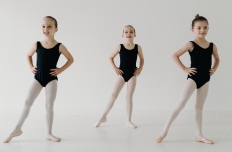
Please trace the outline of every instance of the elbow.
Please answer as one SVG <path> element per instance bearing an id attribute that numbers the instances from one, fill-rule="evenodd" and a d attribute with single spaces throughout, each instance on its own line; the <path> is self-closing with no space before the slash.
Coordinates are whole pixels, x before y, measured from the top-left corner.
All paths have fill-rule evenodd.
<path id="1" fill-rule="evenodd" d="M 74 62 L 74 58 L 72 56 L 71 60 L 71 64 Z"/>
<path id="2" fill-rule="evenodd" d="M 174 60 L 175 60 L 177 56 L 174 54 L 172 56 L 173 61 Z"/>
<path id="3" fill-rule="evenodd" d="M 172 56 L 172 59 L 175 60 L 180 57 L 179 56 L 177 53 L 176 54 L 175 52 Z"/>
<path id="4" fill-rule="evenodd" d="M 114 59 L 111 57 L 108 58 L 110 62 L 111 61 Z"/>
<path id="5" fill-rule="evenodd" d="M 69 62 L 71 65 L 74 61 L 74 58 L 70 58 L 66 60 L 68 61 L 66 62 Z"/>
<path id="6" fill-rule="evenodd" d="M 144 64 L 144 59 L 140 59 L 140 62 Z"/>

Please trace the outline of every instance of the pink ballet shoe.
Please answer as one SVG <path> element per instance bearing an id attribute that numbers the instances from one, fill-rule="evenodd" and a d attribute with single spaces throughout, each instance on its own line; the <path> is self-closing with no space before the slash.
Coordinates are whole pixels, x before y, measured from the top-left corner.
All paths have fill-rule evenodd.
<path id="1" fill-rule="evenodd" d="M 105 119 L 100 120 L 93 125 L 96 127 L 98 127 L 102 124 L 100 123 L 105 123 L 107 120 L 107 118 L 103 118 Z"/>
<path id="2" fill-rule="evenodd" d="M 196 136 L 195 140 L 198 142 L 200 142 L 208 144 L 213 144 L 214 142 L 208 139 L 202 138 L 204 139 L 200 138 L 197 138 Z"/>
<path id="3" fill-rule="evenodd" d="M 9 136 L 2 142 L 7 143 L 13 138 L 19 136 L 23 133 L 21 129 L 20 131 L 13 133 Z"/>
<path id="4" fill-rule="evenodd" d="M 49 135 L 45 138 L 48 140 L 50 140 L 54 142 L 60 142 L 61 140 L 61 138 L 51 135 Z"/>
<path id="5" fill-rule="evenodd" d="M 135 129 L 138 127 L 131 122 L 127 122 L 126 124 L 126 128 L 127 127 Z"/>
<path id="6" fill-rule="evenodd" d="M 163 137 L 160 135 L 160 132 L 156 137 L 156 142 L 158 143 L 162 142 L 162 141 L 165 137 L 167 134 Z"/>

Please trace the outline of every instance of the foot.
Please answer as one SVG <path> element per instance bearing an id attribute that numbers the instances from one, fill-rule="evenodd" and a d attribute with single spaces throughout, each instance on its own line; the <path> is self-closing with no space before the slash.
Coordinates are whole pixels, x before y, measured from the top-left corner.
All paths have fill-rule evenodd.
<path id="1" fill-rule="evenodd" d="M 162 136 L 163 132 L 162 130 L 156 137 L 156 142 L 158 143 L 162 142 L 162 141 L 165 137 L 167 134 L 166 132 L 164 136 Z"/>
<path id="2" fill-rule="evenodd" d="M 126 126 L 131 128 L 136 129 L 138 127 L 136 125 L 129 121 L 126 123 Z"/>
<path id="3" fill-rule="evenodd" d="M 194 139 L 198 142 L 200 142 L 208 144 L 213 144 L 214 142 L 210 140 L 205 138 L 206 137 L 199 137 L 201 138 L 197 137 Z"/>
<path id="4" fill-rule="evenodd" d="M 23 133 L 22 130 L 18 130 L 20 131 L 14 131 L 2 142 L 7 143 L 13 138 L 19 136 Z"/>
<path id="5" fill-rule="evenodd" d="M 49 140 L 53 141 L 54 142 L 60 142 L 61 140 L 62 139 L 51 134 L 50 134 L 48 135 L 47 135 L 46 139 Z"/>
<path id="6" fill-rule="evenodd" d="M 94 124 L 95 127 L 98 127 L 102 124 L 100 123 L 105 123 L 107 120 L 107 118 L 102 118 L 104 119 L 101 119 Z"/>

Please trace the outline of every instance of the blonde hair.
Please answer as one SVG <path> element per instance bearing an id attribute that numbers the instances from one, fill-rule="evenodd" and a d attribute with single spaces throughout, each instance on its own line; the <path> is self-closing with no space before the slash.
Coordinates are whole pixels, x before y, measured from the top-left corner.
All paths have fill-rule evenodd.
<path id="1" fill-rule="evenodd" d="M 124 30 L 126 27 L 130 27 L 134 29 L 134 33 L 135 33 L 135 29 L 132 25 L 128 25 L 124 27 L 123 32 L 124 34 Z"/>

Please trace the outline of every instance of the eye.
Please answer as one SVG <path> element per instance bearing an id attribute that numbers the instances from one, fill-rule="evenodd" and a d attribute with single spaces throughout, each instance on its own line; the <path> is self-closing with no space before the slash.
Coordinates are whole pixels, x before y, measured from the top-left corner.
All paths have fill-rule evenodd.
<path id="1" fill-rule="evenodd" d="M 45 26 L 41 26 L 44 28 L 45 28 Z"/>

